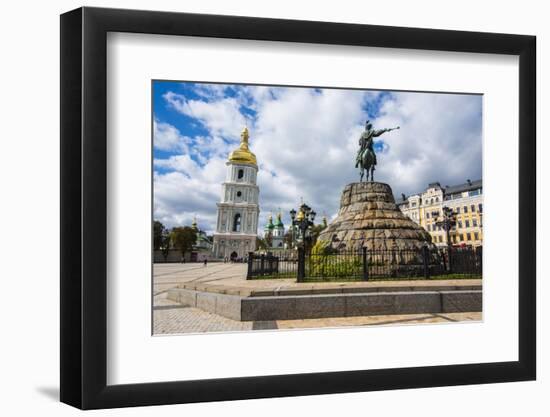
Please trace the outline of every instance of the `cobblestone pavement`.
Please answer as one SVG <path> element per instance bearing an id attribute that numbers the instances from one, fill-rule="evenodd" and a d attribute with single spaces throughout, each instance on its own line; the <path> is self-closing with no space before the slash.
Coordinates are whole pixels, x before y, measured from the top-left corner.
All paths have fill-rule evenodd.
<path id="1" fill-rule="evenodd" d="M 198 333 L 207 332 L 226 332 L 248 330 L 252 330 L 253 324 L 250 322 L 243 322 L 231 320 L 196 308 L 186 307 L 165 298 L 155 296 L 154 317 L 154 334 Z"/>
<path id="2" fill-rule="evenodd" d="M 179 284 L 191 282 L 213 282 L 221 280 L 229 280 L 233 279 L 246 281 L 246 264 L 237 264 L 218 262 L 212 262 L 205 267 L 202 263 L 192 263 L 182 264 L 178 263 L 162 264 L 154 264 L 153 271 L 154 278 L 153 285 L 154 294 L 157 295 L 171 288 L 175 287 Z"/>
<path id="3" fill-rule="evenodd" d="M 421 286 L 426 287 L 445 287 L 452 288 L 460 286 L 481 286 L 482 282 L 478 279 L 430 280 L 413 280 L 338 282 L 304 283 L 297 283 L 295 279 L 270 279 L 246 280 L 247 264 L 239 264 L 212 262 L 206 268 L 201 264 L 193 263 L 181 264 L 177 263 L 171 264 L 154 264 L 154 293 L 159 294 L 173 287 L 186 285 L 187 289 L 199 284 L 202 288 L 213 288 L 215 293 L 221 289 L 228 290 L 241 295 L 248 295 L 255 292 L 259 292 L 274 291 L 282 291 L 307 290 L 321 288 L 325 291 L 329 289 L 354 288 L 378 288 L 386 286 L 405 288 Z"/>
<path id="4" fill-rule="evenodd" d="M 351 326 L 394 325 L 437 323 L 447 323 L 463 321 L 480 321 L 482 317 L 482 312 L 462 313 L 426 314 L 369 316 L 342 318 L 308 319 L 302 320 L 284 320 L 264 322 L 242 322 L 233 320 L 195 308 L 186 307 L 167 299 L 164 293 L 155 297 L 154 316 L 154 334 L 170 334 L 216 332 L 226 332 L 260 330 L 334 327 Z"/>

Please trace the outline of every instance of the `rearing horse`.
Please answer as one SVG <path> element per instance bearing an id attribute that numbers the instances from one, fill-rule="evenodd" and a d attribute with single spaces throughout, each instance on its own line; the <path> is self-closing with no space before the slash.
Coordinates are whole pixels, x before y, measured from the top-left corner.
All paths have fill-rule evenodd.
<path id="1" fill-rule="evenodd" d="M 359 140 L 359 150 L 356 159 L 356 164 L 355 166 L 360 168 L 360 182 L 364 181 L 362 180 L 366 170 L 366 181 L 369 181 L 369 172 L 370 174 L 370 181 L 373 181 L 373 174 L 377 164 L 377 160 L 373 145 L 373 138 L 381 135 L 384 133 L 394 130 L 399 129 L 399 126 L 395 128 L 389 128 L 378 130 L 374 130 L 369 120 L 366 121 L 365 130 L 362 134 Z"/>

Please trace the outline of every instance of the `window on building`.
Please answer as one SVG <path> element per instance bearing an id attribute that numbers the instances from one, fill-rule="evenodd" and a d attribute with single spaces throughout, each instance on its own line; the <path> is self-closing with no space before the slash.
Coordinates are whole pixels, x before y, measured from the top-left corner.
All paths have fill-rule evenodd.
<path id="1" fill-rule="evenodd" d="M 468 207 L 466 206 L 463 207 L 463 212 L 466 213 L 468 213 Z"/>
<path id="2" fill-rule="evenodd" d="M 240 213 L 236 213 L 234 217 L 233 227 L 233 231 L 238 232 L 242 231 L 241 230 L 241 217 Z"/>
<path id="3" fill-rule="evenodd" d="M 467 233 L 467 240 L 470 241 L 471 241 L 471 233 Z"/>
<path id="4" fill-rule="evenodd" d="M 426 218 L 430 218 L 429 212 L 426 212 Z"/>
<path id="5" fill-rule="evenodd" d="M 465 222 L 465 227 L 468 228 L 470 227 L 470 223 L 468 219 L 466 219 Z"/>
<path id="6" fill-rule="evenodd" d="M 473 219 L 472 222 L 473 227 L 477 227 L 477 219 Z"/>
<path id="7" fill-rule="evenodd" d="M 462 228 L 462 221 L 458 221 L 457 224 L 458 224 L 458 228 Z"/>
<path id="8" fill-rule="evenodd" d="M 474 232 L 474 240 L 477 240 L 475 241 L 479 240 L 479 234 L 478 232 Z"/>
<path id="9" fill-rule="evenodd" d="M 455 235 L 453 235 L 452 238 L 453 243 L 456 243 L 457 241 L 457 236 Z"/>
<path id="10" fill-rule="evenodd" d="M 457 213 L 455 214 L 460 214 L 460 207 L 457 207 L 455 211 Z"/>
<path id="11" fill-rule="evenodd" d="M 460 241 L 464 241 L 464 235 L 461 234 L 460 237 Z"/>
<path id="12" fill-rule="evenodd" d="M 470 208 L 472 213 L 476 212 L 475 211 L 475 205 L 471 205 Z"/>
<path id="13" fill-rule="evenodd" d="M 237 191 L 237 195 L 236 193 L 237 197 L 241 197 L 242 196 L 242 192 L 241 191 Z"/>
<path id="14" fill-rule="evenodd" d="M 480 204 L 478 204 L 478 210 L 481 214 L 483 211 L 483 206 L 480 202 Z"/>
<path id="15" fill-rule="evenodd" d="M 439 197 L 436 197 L 435 200 L 436 203 L 439 202 Z"/>
<path id="16" fill-rule="evenodd" d="M 237 178 L 240 179 L 242 179 L 244 175 L 244 171 L 243 169 L 239 169 L 238 172 Z"/>

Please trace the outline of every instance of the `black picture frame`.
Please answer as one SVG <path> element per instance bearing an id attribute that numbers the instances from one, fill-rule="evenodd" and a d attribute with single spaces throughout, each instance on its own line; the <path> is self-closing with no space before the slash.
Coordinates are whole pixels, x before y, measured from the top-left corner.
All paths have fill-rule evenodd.
<path id="1" fill-rule="evenodd" d="M 84 7 L 61 15 L 61 304 L 60 312 L 61 328 L 61 401 L 79 408 L 88 409 L 307 395 L 532 380 L 536 378 L 536 122 L 536 38 L 532 36 L 288 20 L 148 11 L 93 8 Z M 264 376 L 107 386 L 107 272 L 106 264 L 107 214 L 107 121 L 106 102 L 107 92 L 106 51 L 107 32 L 120 32 L 328 44 L 514 55 L 519 56 L 519 294 L 519 361 L 385 369 Z"/>

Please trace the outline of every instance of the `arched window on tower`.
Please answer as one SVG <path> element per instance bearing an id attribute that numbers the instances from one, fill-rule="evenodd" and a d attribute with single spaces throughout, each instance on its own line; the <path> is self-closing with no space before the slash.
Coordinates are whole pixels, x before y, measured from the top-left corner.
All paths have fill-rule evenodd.
<path id="1" fill-rule="evenodd" d="M 244 175 L 244 171 L 243 169 L 239 169 L 238 172 L 237 178 L 240 179 L 242 179 Z"/>
<path id="2" fill-rule="evenodd" d="M 241 230 L 241 217 L 240 213 L 238 213 L 234 215 L 233 230 L 235 232 L 240 232 Z"/>

